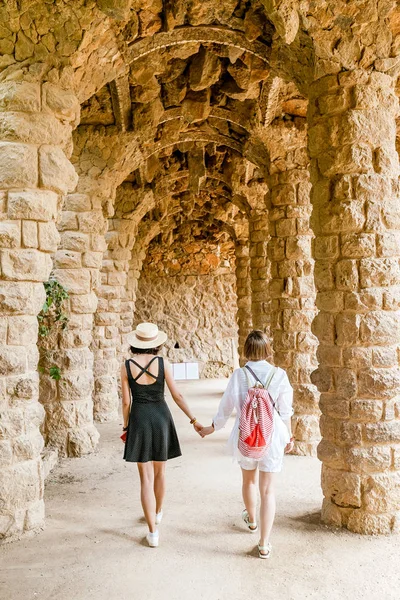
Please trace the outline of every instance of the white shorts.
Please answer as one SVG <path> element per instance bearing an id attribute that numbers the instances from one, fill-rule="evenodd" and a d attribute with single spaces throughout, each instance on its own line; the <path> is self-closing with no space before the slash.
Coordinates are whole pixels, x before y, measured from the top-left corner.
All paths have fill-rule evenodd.
<path id="1" fill-rule="evenodd" d="M 241 454 L 238 458 L 238 462 L 241 468 L 245 470 L 253 470 L 258 468 L 260 472 L 266 472 L 270 473 L 279 472 L 282 470 L 284 454 L 284 450 L 290 438 L 288 431 L 282 420 L 278 418 L 273 422 L 275 423 L 271 444 L 264 456 L 260 459 L 254 459 L 242 456 Z"/>

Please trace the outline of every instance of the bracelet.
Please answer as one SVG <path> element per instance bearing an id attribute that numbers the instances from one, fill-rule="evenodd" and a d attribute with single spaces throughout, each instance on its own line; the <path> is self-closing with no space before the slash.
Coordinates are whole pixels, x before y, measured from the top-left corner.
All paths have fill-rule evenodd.
<path id="1" fill-rule="evenodd" d="M 128 430 L 128 426 L 124 427 L 123 426 L 123 430 L 124 432 Z"/>
<path id="2" fill-rule="evenodd" d="M 198 421 L 196 420 L 198 419 L 194 418 L 190 420 L 190 424 L 193 425 Z"/>

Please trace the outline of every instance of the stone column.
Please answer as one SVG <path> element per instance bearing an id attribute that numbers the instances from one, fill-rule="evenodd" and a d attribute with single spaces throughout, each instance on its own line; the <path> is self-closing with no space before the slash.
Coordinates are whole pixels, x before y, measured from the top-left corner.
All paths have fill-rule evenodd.
<path id="1" fill-rule="evenodd" d="M 311 383 L 310 376 L 317 365 L 316 354 L 317 339 L 311 332 L 311 324 L 315 315 L 314 262 L 311 256 L 311 243 L 313 235 L 309 223 L 311 210 L 308 160 L 305 145 L 305 128 L 298 130 L 295 126 L 289 127 L 283 121 L 271 126 L 272 136 L 285 141 L 283 155 L 271 162 L 269 182 L 270 191 L 268 195 L 269 202 L 270 238 L 268 249 L 271 266 L 271 279 L 269 283 L 269 294 L 271 299 L 272 333 L 275 364 L 286 370 L 294 390 L 294 416 L 292 420 L 292 428 L 295 439 L 294 453 L 304 455 L 316 455 L 317 446 L 320 439 L 319 422 L 320 412 L 318 406 L 319 395 L 316 387 Z"/>
<path id="2" fill-rule="evenodd" d="M 96 194 L 77 192 L 66 197 L 59 226 L 61 242 L 54 260 L 54 276 L 69 291 L 69 326 L 61 336 L 60 359 L 62 378 L 57 384 L 53 382 L 43 390 L 42 398 L 46 409 L 46 434 L 49 444 L 58 448 L 61 455 L 78 456 L 92 452 L 98 443 L 99 435 L 93 423 L 93 363 L 92 342 L 93 316 L 97 308 L 97 298 L 103 254 L 106 248 L 104 235 L 108 225 L 102 210 L 103 200 Z M 79 186 L 88 189 L 88 185 L 81 180 Z"/>
<path id="3" fill-rule="evenodd" d="M 265 212 L 254 212 L 249 219 L 249 250 L 251 273 L 251 304 L 253 327 L 265 331 L 270 337 L 271 333 L 271 321 L 269 287 L 270 266 L 267 254 L 267 250 L 269 235 L 268 213 L 266 209 Z"/>
<path id="4" fill-rule="evenodd" d="M 252 328 L 251 296 L 250 260 L 248 242 L 240 240 L 235 242 L 236 272 L 237 315 L 239 355 L 241 367 L 245 364 L 245 358 L 243 353 L 244 343 L 248 334 Z"/>
<path id="5" fill-rule="evenodd" d="M 93 343 L 95 350 L 94 373 L 95 383 L 94 406 L 94 414 L 97 421 L 104 422 L 118 419 L 118 408 L 119 404 L 118 385 L 121 339 L 120 323 L 122 310 L 126 310 L 125 302 L 129 264 L 131 256 L 131 250 L 134 240 L 134 234 L 128 232 L 132 227 L 131 221 L 120 219 L 109 219 L 109 229 L 106 235 L 107 250 L 104 255 L 102 267 L 98 309 L 95 316 L 93 338 Z"/>
<path id="6" fill-rule="evenodd" d="M 37 335 L 38 331 L 37 315 L 41 310 L 45 297 L 43 282 L 47 280 L 52 267 L 51 254 L 56 250 L 59 238 L 55 222 L 60 202 L 60 195 L 72 190 L 77 183 L 77 175 L 62 149 L 70 146 L 72 126 L 76 124 L 79 113 L 79 104 L 73 95 L 48 84 L 19 81 L 7 81 L 0 84 L 0 209 L 0 538 L 17 536 L 24 532 L 40 528 L 44 523 L 43 475 L 40 455 L 43 447 L 43 438 L 39 429 L 45 415 L 39 400 L 39 391 Z"/>
<path id="7" fill-rule="evenodd" d="M 312 327 L 319 340 L 318 358 L 319 366 L 312 378 L 321 393 L 320 406 L 322 411 L 321 428 L 323 439 L 319 447 L 319 457 L 323 461 L 322 480 L 324 499 L 322 517 L 325 522 L 366 534 L 387 533 L 399 529 L 400 489 L 400 408 L 399 404 L 400 374 L 398 365 L 400 276 L 399 263 L 400 248 L 399 169 L 395 143 L 398 104 L 392 80 L 381 72 L 352 71 L 324 77 L 313 83 L 310 91 L 309 124 L 309 150 L 312 161 L 312 199 L 314 210 L 312 219 L 315 236 L 315 277 L 319 313 Z"/>

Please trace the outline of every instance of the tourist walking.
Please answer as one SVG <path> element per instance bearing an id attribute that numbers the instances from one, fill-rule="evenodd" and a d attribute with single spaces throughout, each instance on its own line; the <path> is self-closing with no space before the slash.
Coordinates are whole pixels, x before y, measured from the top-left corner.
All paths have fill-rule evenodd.
<path id="1" fill-rule="evenodd" d="M 257 500 L 257 470 L 259 473 L 259 490 L 261 498 L 260 513 L 260 536 L 258 546 L 259 557 L 265 559 L 270 557 L 272 548 L 270 538 L 275 515 L 276 502 L 274 489 L 276 473 L 281 472 L 284 454 L 293 450 L 293 439 L 291 435 L 291 424 L 293 391 L 285 371 L 274 367 L 267 359 L 272 355 L 267 336 L 261 331 L 255 330 L 248 335 L 244 347 L 244 354 L 248 361 L 244 368 L 236 369 L 231 377 L 211 425 L 202 429 L 199 434 L 204 437 L 224 427 L 235 408 L 236 418 L 228 443 L 229 452 L 237 459 L 242 471 L 242 494 L 245 508 L 242 513 L 242 518 L 248 530 L 253 533 L 259 532 L 256 516 Z"/>
<path id="2" fill-rule="evenodd" d="M 162 520 L 165 489 L 165 475 L 166 461 L 181 456 L 181 450 L 173 419 L 164 396 L 165 381 L 175 402 L 188 418 L 196 431 L 200 431 L 202 427 L 193 415 L 174 381 L 171 367 L 167 361 L 158 354 L 167 337 L 165 333 L 159 330 L 155 323 L 142 323 L 126 337 L 133 356 L 121 366 L 122 394 L 122 408 L 124 425 L 122 438 L 125 442 L 124 460 L 138 463 L 141 486 L 141 501 L 148 528 L 147 541 L 150 547 L 157 547 L 159 543 L 158 526 Z"/>

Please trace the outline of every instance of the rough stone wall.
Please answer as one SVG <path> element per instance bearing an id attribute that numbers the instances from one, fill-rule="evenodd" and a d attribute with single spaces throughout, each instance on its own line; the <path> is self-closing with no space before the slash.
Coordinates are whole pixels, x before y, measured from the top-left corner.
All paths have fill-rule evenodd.
<path id="1" fill-rule="evenodd" d="M 143 266 L 137 292 L 135 323 L 148 320 L 156 322 L 168 335 L 168 340 L 165 346 L 165 353 L 169 360 L 176 362 L 192 361 L 199 362 L 200 377 L 220 377 L 229 376 L 233 370 L 237 349 L 236 302 L 234 264 L 234 251 L 232 242 L 217 243 L 198 240 L 189 241 L 185 244 L 179 239 L 167 249 L 156 243 L 151 244 Z M 180 349 L 173 348 L 177 342 Z"/>
<path id="2" fill-rule="evenodd" d="M 43 407 L 39 403 L 38 350 L 36 344 L 38 328 L 37 317 L 45 298 L 43 283 L 49 276 L 52 266 L 51 256 L 57 248 L 59 240 L 56 224 L 62 197 L 76 185 L 77 176 L 65 153 L 70 147 L 71 131 L 79 113 L 79 106 L 74 96 L 59 89 L 54 85 L 20 81 L 7 81 L 0 84 L 0 119 L 1 123 L 0 164 L 0 429 L 0 538 L 16 536 L 27 530 L 35 530 L 43 525 L 44 515 L 43 490 L 43 474 L 40 455 L 43 447 L 43 439 L 39 429 L 44 417 Z"/>
<path id="3" fill-rule="evenodd" d="M 309 114 L 309 149 L 312 160 L 313 225 L 315 233 L 315 277 L 319 313 L 314 321 L 313 330 L 319 340 L 318 356 L 319 366 L 312 376 L 321 393 L 321 428 L 323 439 L 319 447 L 319 457 L 323 461 L 322 488 L 324 493 L 323 518 L 328 523 L 347 526 L 352 531 L 368 533 L 387 533 L 399 530 L 400 491 L 399 451 L 400 435 L 399 393 L 400 389 L 399 350 L 400 221 L 399 200 L 399 159 L 395 149 L 395 117 L 398 113 L 398 100 L 394 94 L 394 81 L 388 75 L 355 70 L 325 77 L 312 85 Z"/>
<path id="4" fill-rule="evenodd" d="M 317 340 L 311 331 L 311 324 L 316 314 L 314 278 L 314 262 L 311 255 L 313 234 L 310 226 L 311 204 L 310 199 L 309 162 L 307 151 L 306 123 L 303 117 L 285 115 L 285 118 L 277 118 L 270 124 L 268 145 L 271 159 L 268 196 L 269 230 L 268 254 L 271 271 L 269 290 L 271 317 L 271 336 L 273 344 L 275 364 L 286 370 L 294 390 L 294 415 L 292 421 L 292 428 L 295 439 L 295 450 L 296 454 L 315 455 L 320 438 L 319 423 L 320 412 L 318 406 L 319 395 L 316 387 L 311 383 L 310 375 L 317 366 L 316 354 Z"/>

